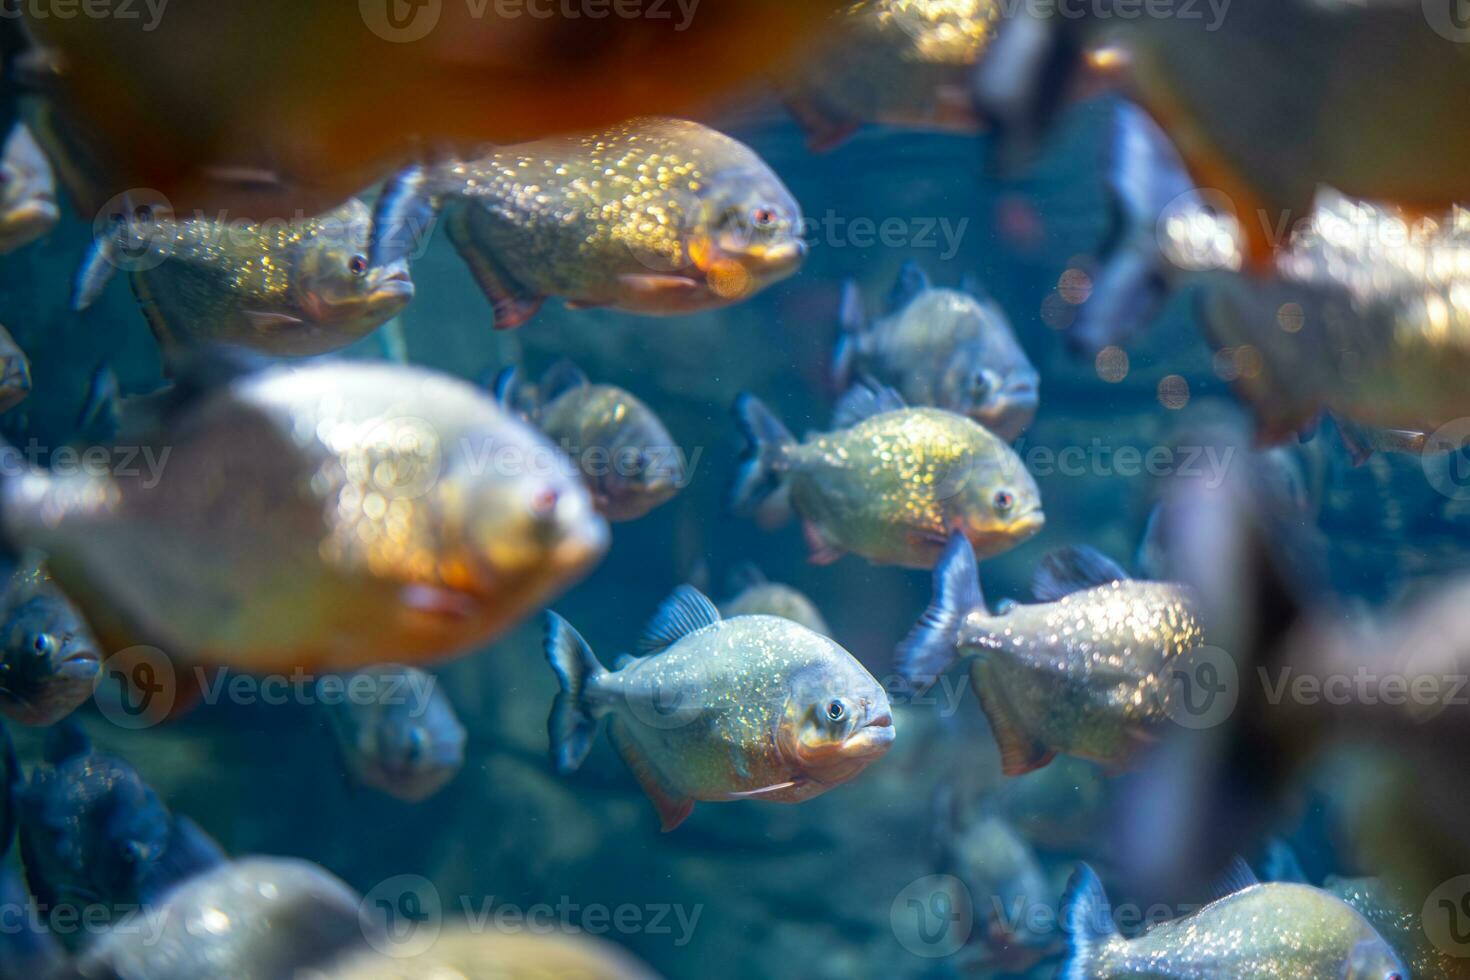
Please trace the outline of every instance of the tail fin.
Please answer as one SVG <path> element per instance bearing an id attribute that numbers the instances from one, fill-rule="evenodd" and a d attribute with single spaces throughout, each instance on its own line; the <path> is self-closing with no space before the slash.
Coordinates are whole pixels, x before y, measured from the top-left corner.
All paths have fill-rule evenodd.
<path id="1" fill-rule="evenodd" d="M 796 438 L 758 399 L 746 392 L 737 398 L 734 408 L 735 419 L 749 445 L 740 462 L 730 496 L 730 506 L 735 513 L 753 517 L 762 527 L 774 528 L 790 518 L 790 507 L 786 483 L 783 477 L 785 451 L 796 444 Z"/>
<path id="2" fill-rule="evenodd" d="M 416 258 L 432 231 L 438 205 L 429 186 L 429 173 L 423 166 L 413 166 L 393 176 L 384 186 L 374 210 L 369 256 L 372 266 L 377 267 L 399 260 Z"/>
<path id="3" fill-rule="evenodd" d="M 844 281 L 839 318 L 841 334 L 835 348 L 830 369 L 830 380 L 834 391 L 844 392 L 852 385 L 860 343 L 860 338 L 867 327 L 867 318 L 859 286 L 853 279 Z"/>
<path id="4" fill-rule="evenodd" d="M 1087 980 L 1098 975 L 1098 961 L 1103 948 L 1116 933 L 1105 892 L 1095 872 L 1083 862 L 1072 875 L 1062 900 L 1062 926 L 1067 935 L 1067 955 L 1057 975 L 1058 980 Z"/>
<path id="5" fill-rule="evenodd" d="M 564 619 L 555 613 L 547 611 L 546 622 L 545 653 L 559 681 L 560 691 L 556 697 L 549 720 L 549 732 L 552 751 L 558 771 L 564 773 L 574 772 L 585 760 L 597 731 L 598 718 L 588 697 L 590 683 L 607 673 L 581 635 Z"/>
<path id="6" fill-rule="evenodd" d="M 899 674 L 908 682 L 922 688 L 930 686 L 957 658 L 957 644 L 961 625 L 969 612 L 984 608 L 984 600 L 978 576 L 977 561 L 971 544 L 961 533 L 952 536 L 934 571 L 933 598 L 915 626 L 895 651 L 895 665 Z"/>

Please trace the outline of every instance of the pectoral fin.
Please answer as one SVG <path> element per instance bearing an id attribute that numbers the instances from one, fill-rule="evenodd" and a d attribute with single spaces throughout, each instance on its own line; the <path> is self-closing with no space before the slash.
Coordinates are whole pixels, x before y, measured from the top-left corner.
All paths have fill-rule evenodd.
<path id="1" fill-rule="evenodd" d="M 294 328 L 300 326 L 304 321 L 297 317 L 281 313 L 252 310 L 245 310 L 242 315 L 250 322 L 253 329 L 267 333 L 271 333 Z"/>
<path id="2" fill-rule="evenodd" d="M 668 781 L 644 752 L 624 721 L 614 716 L 609 727 L 609 733 L 612 743 L 634 774 L 643 790 L 653 803 L 660 817 L 662 831 L 667 833 L 678 827 L 692 812 L 694 801 L 689 796 L 681 794 L 668 785 Z"/>
<path id="3" fill-rule="evenodd" d="M 975 687 L 1000 751 L 1003 773 L 1007 776 L 1018 776 L 1046 766 L 1056 755 L 1055 750 L 1050 749 L 1029 733 L 997 683 L 993 668 L 983 661 L 976 661 L 973 671 Z"/>
<path id="4" fill-rule="evenodd" d="M 651 274 L 626 274 L 618 277 L 619 283 L 627 290 L 645 299 L 652 299 L 696 292 L 701 288 L 700 283 L 686 276 Z"/>
<path id="5" fill-rule="evenodd" d="M 803 532 L 809 551 L 808 560 L 811 564 L 822 566 L 833 564 L 841 558 L 843 553 L 841 549 L 829 541 L 817 525 L 810 521 L 803 521 Z"/>
<path id="6" fill-rule="evenodd" d="M 733 792 L 729 793 L 732 798 L 755 798 L 789 788 L 799 786 L 802 781 L 788 781 L 750 790 Z"/>

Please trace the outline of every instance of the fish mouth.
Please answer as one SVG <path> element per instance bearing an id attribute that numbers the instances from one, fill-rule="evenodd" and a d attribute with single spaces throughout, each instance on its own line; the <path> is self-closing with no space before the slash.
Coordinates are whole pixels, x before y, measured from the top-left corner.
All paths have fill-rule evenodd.
<path id="1" fill-rule="evenodd" d="M 872 718 L 861 728 L 852 734 L 843 744 L 843 756 L 848 759 L 877 757 L 887 752 L 896 738 L 896 732 L 891 711 L 883 711 Z"/>
<path id="2" fill-rule="evenodd" d="M 1039 507 L 1017 517 L 1010 525 L 1010 530 L 1013 536 L 1027 538 L 1036 535 L 1045 525 L 1046 521 L 1045 514 Z"/>
<path id="3" fill-rule="evenodd" d="M 400 300 L 406 303 L 416 293 L 406 260 L 397 260 L 379 271 L 373 282 L 372 293 L 374 299 L 379 301 Z"/>
<path id="4" fill-rule="evenodd" d="M 783 278 L 795 273 L 804 261 L 807 253 L 807 244 L 799 239 L 791 239 L 749 251 L 749 258 L 763 276 L 770 278 Z"/>

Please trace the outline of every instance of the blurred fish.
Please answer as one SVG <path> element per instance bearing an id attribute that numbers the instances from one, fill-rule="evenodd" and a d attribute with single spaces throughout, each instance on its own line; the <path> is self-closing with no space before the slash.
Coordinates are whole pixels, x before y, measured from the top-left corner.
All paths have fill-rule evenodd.
<path id="1" fill-rule="evenodd" d="M 594 384 L 571 362 L 563 359 L 551 367 L 534 388 L 521 383 L 518 368 L 505 368 L 494 382 L 497 400 L 510 411 L 524 411 L 527 418 L 574 459 L 588 486 L 598 511 L 610 521 L 636 520 L 671 498 L 686 482 L 684 454 L 655 413 L 631 393 L 613 385 Z"/>
<path id="2" fill-rule="evenodd" d="M 146 978 L 150 980 L 199 980 L 206 977 L 229 977 L 235 980 L 267 980 L 321 975 L 313 971 L 344 951 L 366 946 L 364 940 L 386 945 L 387 941 L 364 912 L 361 897 L 343 882 L 314 863 L 293 858 L 253 857 L 223 862 L 177 885 L 150 912 L 149 927 L 114 928 L 97 937 L 78 958 L 78 974 L 85 978 Z"/>
<path id="3" fill-rule="evenodd" d="M 259 223 L 194 216 L 178 218 L 145 207 L 103 228 L 77 276 L 72 308 L 82 311 L 93 304 L 117 270 L 128 270 L 140 307 L 167 355 L 180 345 L 227 344 L 285 356 L 321 354 L 342 348 L 375 330 L 407 305 L 414 291 L 406 260 L 377 265 L 367 260 L 372 214 L 355 198 L 332 211 L 315 217 Z"/>
<path id="4" fill-rule="evenodd" d="M 219 864 L 225 857 L 216 843 L 187 818 L 173 816 L 132 767 L 124 761 L 95 751 L 75 721 L 63 721 L 46 732 L 45 765 L 34 768 L 27 783 L 17 791 L 20 852 L 30 890 L 40 905 L 53 911 L 67 905 L 88 916 L 86 921 L 107 920 L 154 901 L 179 882 Z M 73 934 L 62 941 L 86 938 Z"/>
<path id="5" fill-rule="evenodd" d="M 1138 16 L 1127 0 L 1096 4 L 1079 16 L 1033 10 L 1008 21 L 981 70 L 977 89 L 981 107 L 1004 133 L 1026 135 L 1049 123 L 1090 45 L 1105 42 L 1123 51 L 1131 90 L 1171 135 L 1197 184 L 1225 194 L 1237 215 L 1250 216 L 1243 227 L 1249 256 L 1260 269 L 1269 261 L 1279 224 L 1307 216 L 1318 187 L 1326 184 L 1354 197 L 1398 204 L 1420 213 L 1444 209 L 1470 197 L 1470 141 L 1456 130 L 1444 93 L 1470 86 L 1470 55 L 1452 4 L 1395 0 L 1242 0 L 1200 8 L 1198 16 Z"/>
<path id="6" fill-rule="evenodd" d="M 82 215 L 96 214 L 112 196 L 128 189 L 153 188 L 171 200 L 180 213 L 229 211 L 232 216 L 266 219 L 327 210 L 406 164 L 427 147 L 469 151 L 488 142 L 501 145 L 602 127 L 642 115 L 688 113 L 807 52 L 811 35 L 838 8 L 837 0 L 661 0 L 570 16 L 537 16 L 517 5 L 377 1 L 306 6 L 292 0 L 173 0 L 128 8 L 137 17 L 56 17 L 27 10 L 24 26 L 57 65 L 45 88 L 47 107 L 70 146 L 85 150 L 68 185 Z M 231 38 L 206 60 L 184 54 L 204 36 Z"/>
<path id="7" fill-rule="evenodd" d="M 50 165 L 28 128 L 19 122 L 11 130 L 0 153 L 0 254 L 9 254 L 48 233 L 60 218 L 56 200 L 54 178 Z"/>
<path id="8" fill-rule="evenodd" d="M 1411 974 L 1386 942 L 1360 914 L 1328 892 L 1305 885 L 1281 883 L 1260 884 L 1242 862 L 1223 896 L 1184 918 L 1158 924 L 1134 939 L 1119 936 L 1103 887 L 1092 869 L 1083 863 L 1074 874 L 1063 901 L 1063 919 L 1069 934 L 1070 952 L 1058 975 L 1062 980 L 1105 980 L 1144 976 L 1170 978 L 1209 977 L 1252 977 L 1268 980 L 1339 977 L 1355 980 L 1406 980 Z"/>
<path id="9" fill-rule="evenodd" d="M 656 980 L 656 975 L 617 945 L 576 932 L 502 932 L 458 924 L 446 927 L 423 951 L 393 950 L 393 956 L 369 949 L 346 955 L 321 972 L 321 980 L 449 980 L 454 977 L 469 980 L 630 980 Z"/>
<path id="10" fill-rule="evenodd" d="M 1015 776 L 1047 765 L 1058 752 L 1090 759 L 1120 770 L 1169 718 L 1172 664 L 1184 661 L 1203 639 L 1188 590 L 1172 583 L 1133 581 L 1110 560 L 1088 549 L 1067 549 L 1049 555 L 1038 572 L 1034 589 L 1038 604 L 1019 606 L 1001 616 L 989 615 L 981 592 L 974 551 L 962 535 L 955 535 L 934 572 L 934 598 L 917 625 L 896 651 L 896 668 L 907 681 L 926 687 L 956 661 L 970 660 L 973 683 L 999 745 L 1005 774 Z"/>
<path id="11" fill-rule="evenodd" d="M 14 572 L 0 602 L 0 713 L 24 725 L 47 726 L 63 718 L 91 697 L 99 673 L 102 655 L 94 636 L 72 603 L 62 594 L 40 561 L 31 559 Z"/>
<path id="12" fill-rule="evenodd" d="M 689 816 L 695 801 L 761 800 L 796 803 L 813 798 L 857 775 L 890 748 L 895 734 L 888 694 L 851 654 L 827 638 L 779 616 L 743 616 L 723 621 L 711 601 L 689 586 L 682 586 L 663 604 L 638 641 L 641 655 L 612 673 L 603 667 L 577 631 L 555 613 L 548 614 L 545 650 L 561 686 L 549 723 L 553 754 L 560 772 L 572 772 L 584 762 L 603 718 L 609 718 L 612 741 L 659 812 L 664 832 L 674 829 Z"/>
<path id="13" fill-rule="evenodd" d="M 416 250 L 437 209 L 446 209 L 449 237 L 494 308 L 494 327 L 508 330 L 529 321 L 547 297 L 562 296 L 572 308 L 606 307 L 646 315 L 684 314 L 734 304 L 795 273 L 806 255 L 800 207 L 768 165 L 746 145 L 697 123 L 670 118 L 642 118 L 601 131 L 496 149 L 487 156 L 413 168 L 393 180 L 382 192 L 374 227 L 373 264 L 389 265 Z"/>
<path id="14" fill-rule="evenodd" d="M 940 872 L 955 876 L 966 886 L 979 914 L 980 941 L 984 944 L 986 964 L 1008 973 L 1021 973 L 1046 956 L 1056 941 L 1055 935 L 1035 928 L 1034 910 L 1055 906 L 1057 897 L 1033 848 L 1001 815 L 983 809 L 968 814 L 946 785 L 935 797 L 935 829 Z"/>
<path id="15" fill-rule="evenodd" d="M 32 382 L 29 359 L 4 327 L 0 327 L 0 413 L 6 412 L 27 398 L 32 388 Z"/>
<path id="16" fill-rule="evenodd" d="M 1338 898 L 1361 914 L 1393 948 L 1401 960 L 1407 965 L 1414 980 L 1457 980 L 1465 976 L 1466 970 L 1463 957 L 1453 956 L 1433 945 L 1425 934 L 1422 903 L 1413 902 L 1404 891 L 1379 878 L 1348 878 L 1329 876 L 1321 888 Z"/>
<path id="17" fill-rule="evenodd" d="M 434 794 L 456 775 L 463 765 L 466 733 L 447 697 L 433 676 L 415 668 L 392 664 L 355 671 L 335 680 L 319 679 L 318 686 L 341 684 L 347 695 L 329 708 L 332 728 L 350 773 L 358 782 L 408 802 L 419 802 Z"/>
<path id="18" fill-rule="evenodd" d="M 828 565 L 848 550 L 874 563 L 931 568 L 955 530 L 963 533 L 981 556 L 998 555 L 1035 534 L 1045 524 L 1038 488 L 1017 455 L 999 437 L 965 417 L 936 408 L 908 408 L 893 390 L 861 383 L 846 394 L 835 409 L 832 434 L 813 435 L 800 444 L 757 398 L 744 393 L 735 404 L 735 415 L 748 443 L 732 492 L 731 507 L 738 513 L 753 515 L 762 526 L 774 528 L 788 519 L 793 509 L 801 516 L 813 563 Z"/>
<path id="19" fill-rule="evenodd" d="M 729 619 L 737 616 L 758 615 L 777 616 L 791 620 L 822 636 L 832 636 L 832 631 L 814 602 L 803 593 L 786 584 L 769 581 L 761 570 L 752 564 L 747 563 L 732 570 L 727 581 L 730 597 L 718 605 L 722 617 Z"/>
<path id="20" fill-rule="evenodd" d="M 843 334 L 834 356 L 832 379 L 837 390 L 847 390 L 856 376 L 865 375 L 894 386 L 909 404 L 936 406 L 971 418 L 1005 440 L 1012 441 L 1028 428 L 1037 413 L 1039 378 L 999 305 L 973 288 L 962 291 L 934 288 L 918 264 L 906 263 L 890 298 L 890 313 L 873 323 L 867 318 L 856 282 L 845 283 L 841 318 Z"/>
<path id="21" fill-rule="evenodd" d="M 1221 373 L 1256 413 L 1261 441 L 1276 442 L 1310 427 L 1324 410 L 1348 424 L 1347 437 L 1364 427 L 1408 431 L 1400 435 L 1379 434 L 1414 451 L 1439 452 L 1447 447 L 1414 445 L 1415 433 L 1429 433 L 1470 415 L 1470 399 L 1461 380 L 1470 368 L 1470 303 L 1466 299 L 1464 266 L 1470 261 L 1470 224 L 1462 212 L 1416 222 L 1406 214 L 1323 191 L 1309 222 L 1296 228 L 1290 248 L 1277 256 L 1276 278 L 1265 282 L 1228 274 L 1212 277 L 1202 297 L 1202 316 Z M 1369 436 L 1360 451 L 1384 447 Z"/>
<path id="22" fill-rule="evenodd" d="M 971 132 L 982 128 L 971 88 L 971 76 L 993 37 L 1004 7 L 996 0 L 850 0 L 822 32 L 813 56 L 796 61 L 782 80 L 786 103 L 808 134 L 810 147 L 817 152 L 835 147 L 864 124 L 873 124 Z"/>
<path id="23" fill-rule="evenodd" d="M 0 485 L 0 522 L 11 544 L 41 550 L 58 585 L 78 606 L 107 651 L 147 643 L 183 663 L 254 671 L 337 670 L 392 660 L 424 661 L 480 646 L 587 571 L 606 549 L 608 533 L 583 486 L 558 463 L 555 449 L 473 385 L 422 369 L 367 361 L 318 362 L 248 371 L 215 358 L 185 369 L 173 390 L 131 410 L 122 445 L 139 447 L 108 467 L 54 473 L 31 467 Z"/>

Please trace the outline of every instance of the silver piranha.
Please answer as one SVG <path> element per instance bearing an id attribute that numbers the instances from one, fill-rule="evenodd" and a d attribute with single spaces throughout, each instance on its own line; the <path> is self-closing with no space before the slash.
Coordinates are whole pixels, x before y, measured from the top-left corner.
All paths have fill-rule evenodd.
<path id="1" fill-rule="evenodd" d="M 616 671 L 605 670 L 577 631 L 555 613 L 548 614 L 546 652 L 561 686 L 549 723 L 553 754 L 561 772 L 573 771 L 583 763 L 602 719 L 609 719 L 612 741 L 656 807 L 666 832 L 686 820 L 696 801 L 763 800 L 790 803 L 806 801 L 858 775 L 891 747 L 895 733 L 889 700 L 882 686 L 842 646 L 791 621 L 774 616 L 744 616 L 723 620 L 710 600 L 686 585 L 677 589 L 646 628 L 639 644 L 642 657 L 630 658 Z"/>
<path id="2" fill-rule="evenodd" d="M 123 422 L 130 450 L 113 465 L 52 472 L 29 466 L 0 485 L 0 525 L 11 544 L 43 551 L 52 574 L 110 652 L 146 643 L 185 663 L 266 672 L 300 669 L 338 670 L 384 662 L 433 660 L 480 646 L 587 571 L 606 550 L 608 531 L 581 482 L 566 474 L 556 449 L 472 384 L 430 371 L 385 363 L 339 361 L 241 371 L 222 364 L 213 379 L 203 365 L 185 372 L 176 387 Z"/>
<path id="3" fill-rule="evenodd" d="M 841 316 L 843 334 L 834 356 L 832 379 L 837 390 L 847 390 L 858 375 L 867 375 L 896 388 L 908 404 L 936 406 L 969 417 L 1009 442 L 1027 430 L 1037 411 L 1039 377 L 998 304 L 981 294 L 975 283 L 962 290 L 936 289 L 916 263 L 906 263 L 890 298 L 890 310 L 882 319 L 869 321 L 856 282 L 845 283 Z"/>
<path id="4" fill-rule="evenodd" d="M 1039 490 L 1018 456 L 1002 439 L 966 417 L 936 408 L 908 408 L 893 390 L 866 384 L 854 387 L 838 404 L 832 433 L 810 436 L 801 443 L 753 395 L 741 395 L 734 412 L 749 444 L 731 494 L 732 510 L 753 516 L 765 527 L 780 526 L 794 510 L 802 519 L 813 563 L 827 564 L 849 551 L 876 563 L 931 569 L 954 531 L 962 532 L 981 555 L 998 555 L 1035 534 L 1044 525 Z"/>
<path id="5" fill-rule="evenodd" d="M 55 723 L 91 697 L 102 659 L 100 647 L 78 611 L 62 593 L 38 560 L 29 560 L 14 572 L 0 604 L 3 614 L 0 627 L 0 713 L 23 724 L 41 726 Z"/>
<path id="6" fill-rule="evenodd" d="M 466 732 L 434 676 L 416 668 L 393 664 L 360 669 L 344 676 L 330 676 L 317 681 L 322 700 L 327 702 L 326 687 L 341 687 L 329 708 L 331 726 L 349 771 L 356 781 L 408 802 L 418 802 L 435 794 L 460 771 L 464 760 Z"/>
<path id="7" fill-rule="evenodd" d="M 897 652 L 897 668 L 907 681 L 926 687 L 956 661 L 969 660 L 975 688 L 999 745 L 1005 774 L 1018 775 L 1046 765 L 1059 752 L 1121 768 L 1168 718 L 1171 683 L 1169 667 L 1198 647 L 1203 638 L 1189 591 L 1171 583 L 1133 581 L 1111 561 L 1094 552 L 1071 548 L 1047 557 L 1033 587 L 1039 602 L 992 616 L 985 607 L 973 550 L 963 536 L 955 535 L 935 571 L 935 598 Z"/>
<path id="8" fill-rule="evenodd" d="M 495 381 L 495 395 L 508 410 L 521 412 L 548 437 L 570 455 L 593 495 L 598 511 L 612 522 L 631 521 L 643 516 L 673 497 L 686 480 L 684 455 L 657 415 L 633 394 L 617 386 L 592 383 L 572 362 L 564 360 L 552 366 L 535 387 L 521 384 L 518 368 L 506 368 Z"/>

